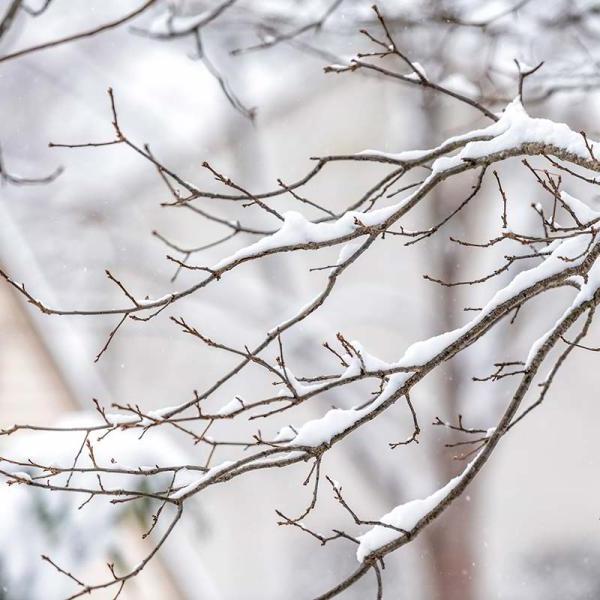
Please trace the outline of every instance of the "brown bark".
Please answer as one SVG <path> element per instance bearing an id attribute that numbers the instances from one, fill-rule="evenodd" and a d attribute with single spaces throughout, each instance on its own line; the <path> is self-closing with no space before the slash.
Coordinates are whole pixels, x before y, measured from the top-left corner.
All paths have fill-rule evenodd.
<path id="1" fill-rule="evenodd" d="M 431 600 L 475 600 L 474 550 L 472 540 L 476 508 L 474 500 L 467 502 L 462 499 L 454 505 L 442 521 L 432 526 L 427 538 L 431 563 Z M 440 408 L 447 417 L 454 419 L 460 412 L 460 393 L 463 375 L 456 361 L 449 361 L 442 370 L 443 382 L 439 385 Z M 457 266 L 458 260 L 454 246 L 448 242 L 447 236 L 440 236 L 434 241 L 431 255 L 432 268 L 443 281 L 453 281 L 459 279 Z M 436 312 L 440 316 L 440 322 L 436 324 L 440 331 L 450 331 L 460 325 L 457 313 L 457 289 L 441 286 L 434 293 L 438 305 Z M 444 432 L 434 456 L 435 470 L 441 485 L 460 473 L 464 468 L 464 462 L 452 460 L 456 449 L 439 448 L 445 442 L 454 440 Z M 435 191 L 431 199 L 431 210 L 433 222 L 440 222 L 456 205 L 458 200 L 453 197 L 452 190 Z M 426 104 L 429 128 L 426 134 L 430 142 L 437 143 L 433 138 L 439 136 L 444 127 L 437 102 L 434 100 Z M 459 212 L 455 219 L 457 224 L 462 224 L 462 216 Z"/>

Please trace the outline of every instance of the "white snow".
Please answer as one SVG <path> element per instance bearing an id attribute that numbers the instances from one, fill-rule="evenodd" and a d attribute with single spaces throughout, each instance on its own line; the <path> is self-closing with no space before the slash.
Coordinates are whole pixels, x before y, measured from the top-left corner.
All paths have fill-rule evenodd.
<path id="1" fill-rule="evenodd" d="M 174 295 L 173 293 L 168 293 L 159 298 L 154 299 L 148 298 L 141 300 L 136 299 L 137 304 L 142 307 L 148 306 L 148 307 L 157 305 L 162 304 L 168 302 L 173 299 Z"/>
<path id="2" fill-rule="evenodd" d="M 343 263 L 356 253 L 360 249 L 364 242 L 360 239 L 356 239 L 349 242 L 342 247 L 339 253 L 336 265 L 339 265 Z"/>
<path id="3" fill-rule="evenodd" d="M 490 126 L 487 130 L 495 132 L 493 138 L 489 140 L 469 142 L 455 157 L 443 157 L 437 160 L 433 166 L 434 173 L 449 169 L 460 164 L 466 159 L 475 159 L 492 154 L 498 153 L 530 143 L 538 143 L 547 146 L 555 146 L 580 158 L 587 160 L 591 158 L 582 135 L 573 131 L 565 123 L 557 123 L 547 119 L 529 117 L 518 97 L 507 106 L 499 121 Z M 600 143 L 588 140 L 591 148 L 595 155 L 600 155 Z"/>
<path id="4" fill-rule="evenodd" d="M 580 221 L 584 225 L 600 218 L 600 212 L 592 209 L 588 205 L 564 191 L 561 191 L 561 200 L 571 209 Z"/>
<path id="5" fill-rule="evenodd" d="M 414 528 L 418 522 L 439 505 L 456 487 L 471 468 L 476 458 L 467 465 L 463 472 L 426 498 L 413 500 L 398 506 L 380 518 L 380 522 L 408 531 Z M 388 527 L 377 525 L 358 538 L 359 544 L 356 555 L 359 562 L 363 562 L 368 555 L 402 536 L 401 532 Z"/>
<path id="6" fill-rule="evenodd" d="M 115 413 L 106 413 L 105 417 L 109 423 L 116 426 L 121 425 L 136 423 L 141 423 L 145 420 L 136 415 Z"/>
<path id="7" fill-rule="evenodd" d="M 259 240 L 255 243 L 241 249 L 229 257 L 222 260 L 215 264 L 211 269 L 218 270 L 232 262 L 281 247 L 314 242 L 322 242 L 351 234 L 356 227 L 354 217 L 362 217 L 364 213 L 348 213 L 336 221 L 317 224 L 308 220 L 301 214 L 295 211 L 289 211 L 283 214 L 284 222 L 278 231 Z"/>
<path id="8" fill-rule="evenodd" d="M 288 461 L 302 458 L 306 458 L 306 453 L 302 451 L 291 451 L 284 454 L 274 457 L 267 457 L 260 459 L 255 460 L 254 463 L 263 466 L 274 466 L 283 464 Z"/>
<path id="9" fill-rule="evenodd" d="M 284 426 L 277 434 L 273 441 L 276 443 L 285 442 L 291 441 L 296 435 L 296 431 L 292 427 L 288 426 Z"/>
<path id="10" fill-rule="evenodd" d="M 201 477 L 191 482 L 177 491 L 171 494 L 170 497 L 174 499 L 178 499 L 187 494 L 192 493 L 197 490 L 206 482 L 217 475 L 226 470 L 234 464 L 234 462 L 229 460 L 221 463 L 210 469 Z"/>
<path id="11" fill-rule="evenodd" d="M 164 420 L 165 416 L 178 408 L 179 407 L 176 405 L 164 407 L 156 410 L 147 411 L 147 414 L 149 418 L 157 420 Z"/>
<path id="12" fill-rule="evenodd" d="M 380 406 L 402 386 L 412 373 L 395 373 L 390 378 L 384 390 L 374 402 L 362 409 L 333 409 L 327 412 L 323 417 L 309 421 L 297 429 L 298 433 L 288 444 L 295 447 L 302 446 L 314 447 L 331 443 L 332 438 L 342 433 L 355 425 L 358 421 L 367 416 Z"/>
<path id="13" fill-rule="evenodd" d="M 415 81 L 419 81 L 423 78 L 427 79 L 427 76 L 425 70 L 421 64 L 417 62 L 412 62 L 413 67 L 416 72 L 412 72 L 404 77 Z"/>
<path id="14" fill-rule="evenodd" d="M 238 411 L 244 407 L 244 403 L 242 399 L 237 395 L 235 398 L 220 408 L 217 413 L 220 416 L 228 416 Z"/>
<path id="15" fill-rule="evenodd" d="M 600 262 L 597 258 L 588 273 L 587 282 L 580 277 L 581 287 L 570 306 L 565 310 L 561 316 L 551 328 L 534 342 L 530 348 L 525 364 L 525 368 L 529 368 L 537 353 L 551 336 L 558 326 L 568 317 L 572 310 L 591 299 L 600 286 Z M 587 236 L 580 236 L 584 238 Z"/>
<path id="16" fill-rule="evenodd" d="M 331 64 L 324 68 L 326 68 L 326 70 L 334 72 L 342 72 L 347 71 L 350 65 L 344 64 Z"/>

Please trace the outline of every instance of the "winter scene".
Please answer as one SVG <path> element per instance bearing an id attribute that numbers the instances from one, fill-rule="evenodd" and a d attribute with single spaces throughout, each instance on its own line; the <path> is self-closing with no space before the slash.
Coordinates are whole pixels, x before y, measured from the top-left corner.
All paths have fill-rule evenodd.
<path id="1" fill-rule="evenodd" d="M 600 229 L 600 2 L 594 0 L 341 0 L 0 0 L 0 600 L 600 600 Z"/>

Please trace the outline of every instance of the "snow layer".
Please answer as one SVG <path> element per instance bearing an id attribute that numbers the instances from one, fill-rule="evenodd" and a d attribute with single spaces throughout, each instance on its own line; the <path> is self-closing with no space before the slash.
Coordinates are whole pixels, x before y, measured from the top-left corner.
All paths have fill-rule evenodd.
<path id="1" fill-rule="evenodd" d="M 597 221 L 600 217 L 600 212 L 593 209 L 583 202 L 564 191 L 561 191 L 561 200 L 572 210 L 582 224 L 586 224 Z"/>
<path id="2" fill-rule="evenodd" d="M 448 497 L 472 467 L 476 459 L 474 459 L 461 474 L 451 480 L 444 486 L 425 498 L 413 500 L 398 506 L 380 518 L 380 522 L 408 531 L 414 528 L 418 523 L 422 519 Z M 404 535 L 400 532 L 392 528 L 376 525 L 365 534 L 358 537 L 359 543 L 357 551 L 357 560 L 362 563 L 366 557 L 373 552 Z"/>
<path id="3" fill-rule="evenodd" d="M 585 302 L 591 300 L 595 293 L 600 287 L 600 263 L 597 259 L 588 272 L 587 281 L 583 281 L 583 278 L 580 278 L 582 282 L 581 288 L 571 304 L 551 328 L 534 342 L 530 348 L 525 364 L 525 368 L 529 368 L 538 352 L 560 324 L 569 316 L 571 312 Z"/>
<path id="4" fill-rule="evenodd" d="M 171 498 L 178 499 L 190 493 L 192 493 L 198 489 L 207 481 L 226 470 L 235 463 L 232 461 L 225 461 L 210 469 L 201 477 L 197 479 L 170 495 Z"/>
<path id="5" fill-rule="evenodd" d="M 384 390 L 374 402 L 362 409 L 333 409 L 327 412 L 323 417 L 309 421 L 300 427 L 296 436 L 289 442 L 289 446 L 304 446 L 315 447 L 325 444 L 330 444 L 333 437 L 349 429 L 380 406 L 394 394 L 406 381 L 412 373 L 397 373 L 391 376 Z"/>
<path id="6" fill-rule="evenodd" d="M 475 141 L 468 143 L 455 157 L 444 157 L 437 160 L 433 166 L 433 173 L 442 171 L 461 164 L 464 160 L 475 159 L 520 147 L 526 144 L 542 144 L 546 146 L 554 146 L 585 160 L 592 158 L 582 135 L 572 130 L 565 124 L 552 121 L 547 119 L 529 117 L 518 97 L 508 105 L 499 120 L 486 130 L 495 132 L 493 138 L 489 140 Z M 600 149 L 600 143 L 589 141 L 591 151 L 596 155 Z"/>
<path id="7" fill-rule="evenodd" d="M 242 399 L 237 395 L 235 398 L 220 408 L 217 413 L 220 416 L 227 416 L 231 415 L 239 410 L 244 407 L 244 403 Z"/>
<path id="8" fill-rule="evenodd" d="M 274 233 L 261 239 L 213 265 L 212 270 L 218 270 L 233 262 L 274 250 L 278 248 L 303 244 L 326 242 L 351 235 L 360 225 L 356 222 L 357 218 L 363 225 L 380 225 L 393 211 L 393 207 L 367 213 L 352 211 L 346 213 L 335 221 L 330 222 L 314 223 L 308 220 L 301 214 L 295 211 L 288 211 L 283 214 L 284 222 L 280 229 Z"/>

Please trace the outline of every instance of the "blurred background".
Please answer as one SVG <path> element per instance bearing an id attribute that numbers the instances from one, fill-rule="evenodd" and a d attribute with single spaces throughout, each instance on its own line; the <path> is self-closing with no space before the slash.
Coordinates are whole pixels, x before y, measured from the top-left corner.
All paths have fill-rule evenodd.
<path id="1" fill-rule="evenodd" d="M 164 254 L 183 258 L 152 234 L 153 230 L 186 249 L 221 239 L 229 231 L 184 207 L 160 206 L 172 199 L 154 168 L 129 149 L 119 146 L 79 149 L 48 148 L 48 143 L 81 143 L 113 140 L 107 88 L 113 87 L 122 129 L 172 170 L 202 189 L 222 189 L 201 165 L 205 160 L 251 192 L 265 191 L 301 178 L 312 166 L 310 157 L 374 149 L 391 152 L 436 146 L 449 136 L 488 124 L 480 113 L 458 102 L 394 80 L 359 73 L 325 74 L 322 69 L 370 48 L 360 29 L 378 30 L 369 1 L 239 0 L 202 29 L 203 61 L 189 35 L 158 40 L 168 14 L 193 19 L 222 3 L 185 0 L 157 3 L 136 20 L 83 40 L 0 62 L 2 172 L 37 178 L 64 166 L 64 173 L 47 185 L 15 185 L 3 178 L 0 190 L 0 266 L 52 308 L 89 308 L 122 305 L 122 295 L 103 273 L 108 268 L 138 297 L 156 297 L 191 285 L 199 274 L 177 270 Z M 414 542 L 386 559 L 386 599 L 590 600 L 600 598 L 600 451 L 597 355 L 581 351 L 564 367 L 545 403 L 506 437 L 470 491 Z M 269 329 L 293 314 L 320 290 L 327 272 L 309 270 L 335 261 L 335 250 L 255 261 L 148 322 L 127 322 L 98 363 L 93 363 L 116 319 L 45 316 L 0 284 L 0 424 L 71 422 L 97 398 L 103 405 L 133 403 L 149 410 L 185 402 L 225 372 L 233 360 L 181 333 L 166 317 L 181 316 L 208 336 L 240 347 L 257 343 Z M 386 1 L 379 4 L 401 49 L 433 79 L 499 110 L 518 93 L 516 59 L 524 65 L 546 64 L 527 84 L 526 106 L 531 114 L 566 122 L 598 139 L 600 4 L 588 1 Z M 251 474 L 201 494 L 159 556 L 122 592 L 122 598 L 247 600 L 314 597 L 355 569 L 354 548 L 342 543 L 325 546 L 293 528 L 278 527 L 274 509 L 299 513 L 310 497 L 304 465 Z M 501 202 L 495 182 L 486 180 L 477 200 L 439 235 L 407 248 L 404 239 L 390 236 L 349 270 L 320 311 L 286 336 L 287 358 L 295 373 L 314 374 L 333 363 L 321 344 L 341 332 L 384 360 L 396 360 L 409 343 L 457 327 L 469 318 L 464 306 L 480 306 L 502 282 L 496 279 L 474 289 L 440 287 L 422 278 L 424 273 L 450 281 L 480 276 L 496 268 L 503 255 L 499 249 L 467 250 L 448 241 L 448 235 L 484 242 L 500 226 Z M 557 291 L 525 308 L 514 326 L 507 323 L 417 387 L 413 398 L 423 430 L 420 444 L 390 451 L 388 443 L 404 439 L 413 424 L 404 407 L 396 407 L 337 447 L 323 469 L 342 483 L 355 511 L 373 520 L 397 505 L 431 493 L 465 467 L 444 444 L 455 440 L 447 431 L 430 425 L 436 417 L 453 421 L 461 413 L 469 426 L 490 428 L 511 394 L 511 381 L 473 383 L 471 376 L 486 377 L 498 360 L 523 360 L 531 343 L 561 312 L 569 291 Z M 0 486 L 0 599 L 63 598 L 74 585 L 40 560 L 40 553 L 55 556 L 89 578 L 106 576 L 106 560 L 132 567 L 148 550 L 143 513 L 93 504 L 77 511 L 80 500 Z M 142 4 L 131 0 L 0 1 L 2 23 L 0 56 L 115 20 Z M 332 165 L 302 192 L 335 212 L 345 209 L 387 172 L 380 164 Z M 148 440 L 122 439 L 106 453 L 143 464 L 198 460 L 199 447 L 164 432 Z M 545 201 L 530 174 L 514 159 L 498 168 L 513 205 L 510 218 L 534 221 L 529 205 Z M 469 194 L 472 178 L 447 182 L 405 222 L 406 229 L 424 228 L 444 217 Z M 53 436 L 0 437 L 0 455 L 55 455 L 57 462 L 69 462 L 81 439 L 58 444 Z M 268 230 L 278 223 L 253 207 L 203 199 L 196 205 L 220 218 Z M 270 384 L 251 371 L 209 402 L 216 410 L 236 394 L 257 398 Z M 321 531 L 350 524 L 327 490 L 311 524 Z M 212 264 L 255 239 L 243 233 L 194 257 L 195 264 Z M 330 400 L 346 407 L 363 401 L 365 390 L 358 387 Z M 287 197 L 279 197 L 277 210 L 299 210 L 312 219 L 321 215 Z M 293 413 L 296 423 L 322 414 L 327 407 L 307 404 Z M 358 599 L 375 595 L 369 577 L 343 596 Z M 213 432 L 240 436 L 254 429 L 232 420 Z M 593 206 L 596 190 L 574 185 L 568 189 Z M 278 34 L 295 34 L 270 46 Z M 297 36 L 299 27 L 320 22 Z M 264 48 L 235 53 L 258 43 Z"/>

